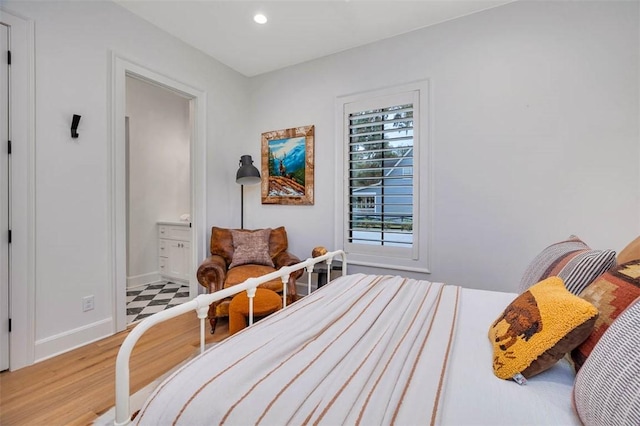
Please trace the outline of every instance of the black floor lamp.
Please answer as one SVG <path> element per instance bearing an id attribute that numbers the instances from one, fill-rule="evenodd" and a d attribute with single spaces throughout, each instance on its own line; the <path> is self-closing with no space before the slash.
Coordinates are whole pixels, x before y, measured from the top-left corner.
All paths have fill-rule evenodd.
<path id="1" fill-rule="evenodd" d="M 261 182 L 261 178 L 259 170 L 253 165 L 252 157 L 249 155 L 242 155 L 239 164 L 239 168 L 236 175 L 236 183 L 241 184 L 241 229 L 244 229 L 243 218 L 244 220 L 244 200 L 243 189 L 244 185 L 254 185 Z"/>

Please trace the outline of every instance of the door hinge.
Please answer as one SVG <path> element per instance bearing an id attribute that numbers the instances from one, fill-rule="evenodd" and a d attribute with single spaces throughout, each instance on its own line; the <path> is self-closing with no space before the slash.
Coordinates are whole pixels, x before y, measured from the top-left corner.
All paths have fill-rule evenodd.
<path id="1" fill-rule="evenodd" d="M 7 51 L 7 61 L 8 65 L 11 65 L 11 51 L 9 51 L 11 50 Z"/>
<path id="2" fill-rule="evenodd" d="M 12 150 L 12 147 L 10 139 L 8 142 L 8 146 L 7 150 L 8 154 L 11 154 Z"/>
<path id="3" fill-rule="evenodd" d="M 13 319 L 9 318 L 8 323 L 8 331 L 11 332 L 12 330 L 12 320 Z"/>
<path id="4" fill-rule="evenodd" d="M 12 241 L 12 231 L 10 230 L 8 230 L 8 243 L 11 243 Z"/>

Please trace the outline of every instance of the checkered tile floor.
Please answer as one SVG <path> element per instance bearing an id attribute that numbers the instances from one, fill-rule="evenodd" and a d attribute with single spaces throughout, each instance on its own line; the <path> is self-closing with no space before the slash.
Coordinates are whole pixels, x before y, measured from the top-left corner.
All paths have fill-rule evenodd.
<path id="1" fill-rule="evenodd" d="M 188 286 L 171 282 L 160 282 L 127 291 L 127 324 L 133 323 L 165 309 L 180 304 L 189 300 L 189 291 Z"/>

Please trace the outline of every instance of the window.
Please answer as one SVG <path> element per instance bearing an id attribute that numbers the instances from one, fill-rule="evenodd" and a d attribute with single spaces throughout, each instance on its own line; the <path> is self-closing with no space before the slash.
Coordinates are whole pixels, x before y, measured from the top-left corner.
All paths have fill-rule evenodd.
<path id="1" fill-rule="evenodd" d="M 375 208 L 376 204 L 375 194 L 371 193 L 360 193 L 352 195 L 352 209 L 354 212 L 365 213 L 371 213 L 375 212 Z"/>
<path id="2" fill-rule="evenodd" d="M 404 104 L 349 113 L 349 153 L 348 166 L 349 170 L 348 191 L 350 197 L 348 239 L 349 243 L 411 247 L 413 243 L 413 176 L 404 174 L 405 169 L 413 166 L 413 104 Z M 376 197 L 367 197 L 368 209 L 361 208 L 362 199 L 359 193 L 364 190 L 375 193 Z"/>
<path id="3" fill-rule="evenodd" d="M 342 177 L 339 191 L 343 195 L 339 226 L 340 242 L 348 253 L 353 263 L 360 264 L 426 272 L 426 234 L 427 224 L 426 215 L 419 215 L 422 206 L 425 213 L 428 194 L 420 193 L 420 180 L 415 171 L 424 171 L 421 161 L 427 162 L 420 153 L 426 151 L 427 137 L 420 137 L 421 111 L 426 103 L 426 88 L 424 83 L 401 88 L 343 98 L 339 98 L 337 108 L 342 126 L 339 139 L 342 146 Z M 422 173 L 424 179 L 430 174 Z"/>

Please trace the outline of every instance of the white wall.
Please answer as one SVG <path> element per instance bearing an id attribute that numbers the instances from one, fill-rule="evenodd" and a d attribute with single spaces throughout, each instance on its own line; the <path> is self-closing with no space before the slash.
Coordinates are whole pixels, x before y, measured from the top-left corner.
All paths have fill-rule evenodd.
<path id="1" fill-rule="evenodd" d="M 287 225 L 292 252 L 305 259 L 316 244 L 333 248 L 335 197 L 333 165 L 336 151 L 334 105 L 337 96 L 428 78 L 431 83 L 431 127 L 433 219 L 430 279 L 474 287 L 513 290 L 527 262 L 545 245 L 575 232 L 595 247 L 621 248 L 639 232 L 638 117 L 638 4 L 634 2 L 518 2 L 259 77 L 247 79 L 110 2 L 41 2 L 3 1 L 3 7 L 36 21 L 35 251 L 35 359 L 40 359 L 94 339 L 112 330 L 110 225 L 109 165 L 110 58 L 113 50 L 131 61 L 207 92 L 207 226 L 239 226 L 239 188 L 233 180 L 242 153 L 259 158 L 261 132 L 309 124 L 316 124 L 315 206 L 261 206 L 258 186 L 246 187 L 245 226 L 252 227 Z M 79 140 L 70 139 L 69 124 L 73 113 L 82 115 Z M 97 308 L 83 314 L 80 298 L 94 294 Z"/>
<path id="2" fill-rule="evenodd" d="M 252 228 L 286 224 L 292 252 L 306 259 L 315 245 L 338 248 L 334 240 L 335 178 L 333 164 L 340 142 L 335 140 L 334 102 L 338 96 L 425 79 L 431 82 L 430 132 L 432 179 L 421 186 L 433 188 L 430 273 L 423 278 L 471 287 L 514 291 L 527 264 L 544 246 L 576 233 L 593 247 L 620 249 L 639 234 L 639 131 L 638 2 L 527 2 L 521 1 L 251 79 L 251 138 L 245 150 L 258 153 L 261 132 L 304 125 L 315 124 L 315 206 L 260 205 L 259 187 L 247 190 L 245 227 Z"/>
<path id="3" fill-rule="evenodd" d="M 108 154 L 111 150 L 109 132 L 111 51 L 171 78 L 202 90 L 207 93 L 207 185 L 209 222 L 230 222 L 233 213 L 228 204 L 230 177 L 238 167 L 226 161 L 227 155 L 240 158 L 241 150 L 236 153 L 229 146 L 229 140 L 244 138 L 247 98 L 247 79 L 211 58 L 177 40 L 111 2 L 21 2 L 5 1 L 2 7 L 35 21 L 36 106 L 35 173 L 36 212 L 35 223 L 35 360 L 41 359 L 111 333 L 113 329 L 112 282 L 110 219 L 109 169 Z M 70 139 L 70 122 L 73 113 L 82 115 L 78 139 Z M 95 295 L 95 310 L 82 312 L 81 298 L 88 295 Z"/>
<path id="4" fill-rule="evenodd" d="M 189 101 L 168 90 L 128 76 L 126 82 L 126 107 L 129 124 L 128 242 L 127 285 L 132 286 L 153 282 L 159 273 L 158 256 L 157 221 L 179 221 L 181 214 L 190 214 L 190 130 Z"/>

